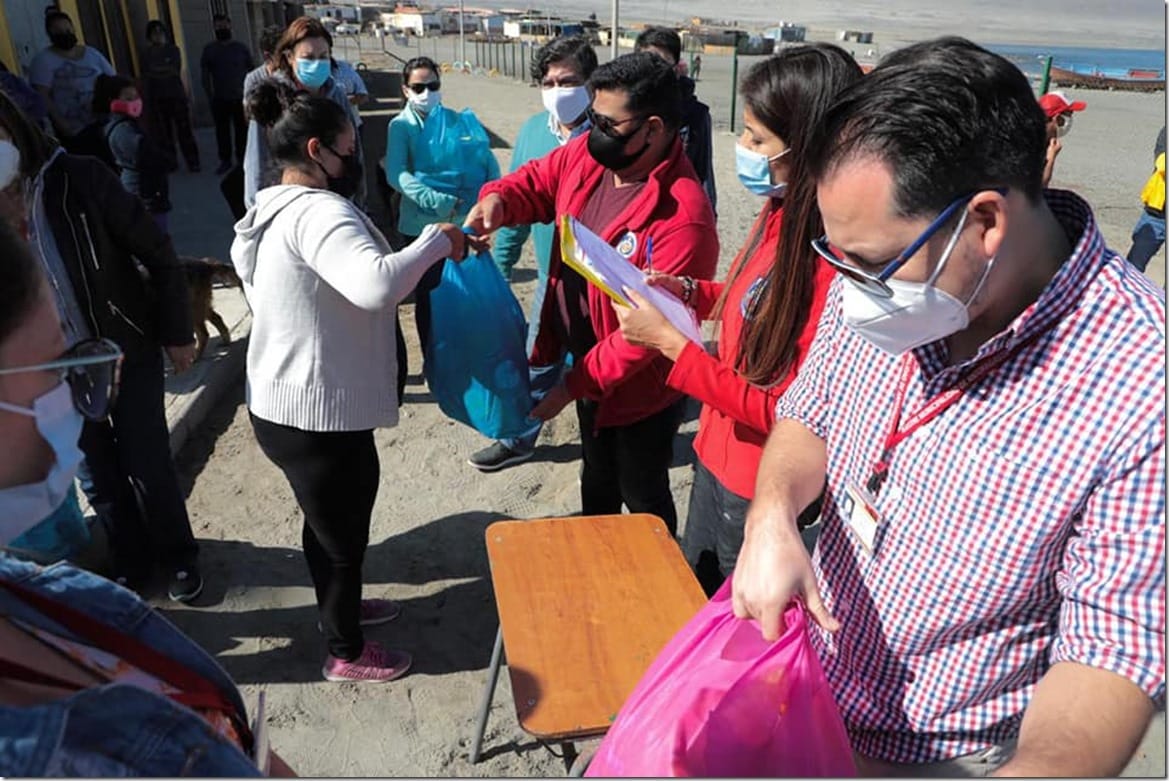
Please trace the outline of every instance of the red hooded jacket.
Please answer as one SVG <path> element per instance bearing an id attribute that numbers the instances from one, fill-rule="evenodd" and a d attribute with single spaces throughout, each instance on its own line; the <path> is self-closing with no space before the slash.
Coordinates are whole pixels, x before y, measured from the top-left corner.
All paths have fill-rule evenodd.
<path id="1" fill-rule="evenodd" d="M 637 198 L 598 235 L 615 245 L 630 232 L 636 237 L 636 248 L 629 260 L 644 270 L 646 239 L 652 237 L 654 271 L 709 280 L 717 267 L 719 245 L 713 209 L 677 139 L 665 159 L 650 172 L 646 185 Z M 572 369 L 564 382 L 573 399 L 588 398 L 599 402 L 597 424 L 602 427 L 626 425 L 648 417 L 676 401 L 682 394 L 666 385 L 673 364 L 656 350 L 629 345 L 620 334 L 617 318 L 607 294 L 589 284 L 588 305 L 597 343 Z M 604 169 L 587 151 L 587 133 L 500 179 L 484 185 L 479 196 L 500 195 L 504 213 L 502 225 L 555 222 L 563 214 L 579 216 L 601 180 Z M 557 309 L 563 269 L 558 229 L 554 241 L 540 328 L 530 358 L 532 365 L 550 365 L 564 353 L 552 320 L 561 317 Z"/>

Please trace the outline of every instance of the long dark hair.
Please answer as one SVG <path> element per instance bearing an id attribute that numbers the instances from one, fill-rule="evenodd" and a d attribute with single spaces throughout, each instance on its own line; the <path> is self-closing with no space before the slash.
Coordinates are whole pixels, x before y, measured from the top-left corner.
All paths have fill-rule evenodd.
<path id="1" fill-rule="evenodd" d="M 806 321 L 812 301 L 817 258 L 809 243 L 822 232 L 822 221 L 815 200 L 815 183 L 808 171 L 806 153 L 821 118 L 841 90 L 861 78 L 862 70 L 848 53 L 835 45 L 818 43 L 789 48 L 751 67 L 739 87 L 745 103 L 760 122 L 791 148 L 782 228 L 775 261 L 767 275 L 765 289 L 745 318 L 733 366 L 752 384 L 766 388 L 776 384 L 792 369 L 797 358 L 797 341 Z M 744 251 L 731 271 L 716 311 L 724 314 L 729 303 L 727 292 L 746 264 L 750 252 Z"/>

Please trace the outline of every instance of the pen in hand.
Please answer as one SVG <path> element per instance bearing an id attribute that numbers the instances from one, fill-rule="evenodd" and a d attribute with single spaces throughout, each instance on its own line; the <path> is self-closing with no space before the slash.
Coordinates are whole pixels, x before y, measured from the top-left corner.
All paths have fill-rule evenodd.
<path id="1" fill-rule="evenodd" d="M 653 243 L 652 236 L 647 236 L 646 243 L 646 271 L 651 274 L 653 273 L 652 258 Z"/>

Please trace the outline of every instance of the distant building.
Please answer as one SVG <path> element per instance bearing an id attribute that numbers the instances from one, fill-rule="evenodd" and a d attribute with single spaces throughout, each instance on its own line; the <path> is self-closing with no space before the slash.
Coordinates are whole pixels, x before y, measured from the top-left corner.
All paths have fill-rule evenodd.
<path id="1" fill-rule="evenodd" d="M 763 37 L 772 39 L 776 42 L 790 43 L 803 42 L 806 40 L 806 27 L 780 21 L 778 26 L 764 29 L 762 32 Z"/>
<path id="2" fill-rule="evenodd" d="M 854 42 L 858 43 L 871 44 L 873 40 L 873 33 L 865 31 L 842 30 L 838 32 L 837 39 L 843 42 Z"/>

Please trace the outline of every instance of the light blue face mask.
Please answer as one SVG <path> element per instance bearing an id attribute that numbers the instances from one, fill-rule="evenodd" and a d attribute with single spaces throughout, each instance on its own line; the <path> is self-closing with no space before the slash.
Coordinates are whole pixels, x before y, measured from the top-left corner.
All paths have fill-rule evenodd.
<path id="1" fill-rule="evenodd" d="M 328 79 L 331 73 L 331 63 L 329 59 L 310 59 L 296 58 L 295 63 L 296 78 L 308 89 L 316 89 L 322 86 Z"/>
<path id="2" fill-rule="evenodd" d="M 736 144 L 736 164 L 738 177 L 746 189 L 755 194 L 762 196 L 776 198 L 782 197 L 786 189 L 786 182 L 777 184 L 772 183 L 771 176 L 770 163 L 782 157 L 791 151 L 790 147 L 772 157 L 747 149 L 740 144 Z"/>
<path id="3" fill-rule="evenodd" d="M 56 514 L 67 501 L 73 490 L 73 481 L 83 456 L 78 444 L 84 420 L 74 406 L 68 383 L 62 382 L 36 399 L 32 409 L 0 402 L 0 408 L 8 412 L 34 417 L 37 430 L 53 451 L 54 462 L 47 476 L 39 482 L 0 489 L 0 545 L 8 545 L 25 533 Z M 66 508 L 65 512 L 72 515 L 72 510 Z"/>

